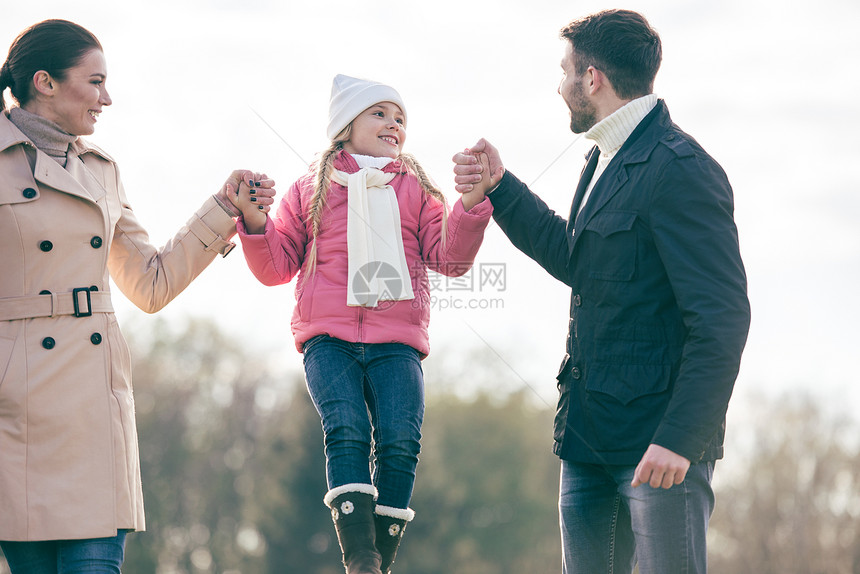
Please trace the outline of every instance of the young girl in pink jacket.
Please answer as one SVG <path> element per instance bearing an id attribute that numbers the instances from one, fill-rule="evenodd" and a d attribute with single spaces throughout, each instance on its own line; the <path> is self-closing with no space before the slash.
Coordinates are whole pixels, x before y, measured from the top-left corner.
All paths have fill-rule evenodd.
<path id="1" fill-rule="evenodd" d="M 415 514 L 409 507 L 417 466 L 424 407 L 422 360 L 429 352 L 428 329 L 430 302 L 427 268 L 449 276 L 460 276 L 470 270 L 493 209 L 481 193 L 464 194 L 449 213 L 445 199 L 414 158 L 401 152 L 406 139 L 407 111 L 398 92 L 388 85 L 338 74 L 333 81 L 327 134 L 332 142 L 309 172 L 293 184 L 271 219 L 253 187 L 241 184 L 237 200 L 244 213 L 237 226 L 247 261 L 254 275 L 267 286 L 287 283 L 298 273 L 292 328 L 298 350 L 303 353 L 308 389 L 323 422 L 329 491 L 323 500 L 331 508 L 347 574 L 388 573 L 405 527 Z M 371 444 L 374 464 L 371 475 Z"/>

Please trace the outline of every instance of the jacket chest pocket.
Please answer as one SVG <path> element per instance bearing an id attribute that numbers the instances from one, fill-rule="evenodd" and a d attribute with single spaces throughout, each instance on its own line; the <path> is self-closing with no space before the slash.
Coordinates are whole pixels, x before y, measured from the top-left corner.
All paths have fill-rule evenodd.
<path id="1" fill-rule="evenodd" d="M 634 226 L 638 213 L 630 211 L 604 211 L 597 214 L 589 221 L 584 230 L 588 235 L 588 274 L 591 279 L 610 281 L 630 281 L 635 274 L 638 242 Z"/>

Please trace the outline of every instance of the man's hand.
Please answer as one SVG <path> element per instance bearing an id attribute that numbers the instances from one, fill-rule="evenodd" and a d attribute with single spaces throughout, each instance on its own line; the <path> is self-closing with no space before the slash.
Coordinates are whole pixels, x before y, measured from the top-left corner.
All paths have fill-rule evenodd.
<path id="1" fill-rule="evenodd" d="M 505 171 L 498 150 L 482 137 L 474 146 L 456 154 L 452 159 L 455 164 L 454 168 L 456 191 L 465 194 L 477 190 L 482 194 L 491 192 L 500 181 Z"/>
<path id="2" fill-rule="evenodd" d="M 684 480 L 691 463 L 688 459 L 656 444 L 651 444 L 635 470 L 632 485 L 635 488 L 643 484 L 648 484 L 652 487 L 668 489 L 677 484 L 681 484 Z"/>

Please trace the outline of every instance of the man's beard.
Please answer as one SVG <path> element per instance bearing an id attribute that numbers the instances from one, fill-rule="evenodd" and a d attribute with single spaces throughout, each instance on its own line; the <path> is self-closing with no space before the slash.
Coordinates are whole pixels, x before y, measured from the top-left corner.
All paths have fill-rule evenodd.
<path id="1" fill-rule="evenodd" d="M 581 82 L 577 82 L 573 87 L 572 100 L 568 105 L 571 115 L 570 128 L 572 132 L 578 134 L 586 132 L 597 123 L 597 111 L 593 104 L 586 99 Z"/>

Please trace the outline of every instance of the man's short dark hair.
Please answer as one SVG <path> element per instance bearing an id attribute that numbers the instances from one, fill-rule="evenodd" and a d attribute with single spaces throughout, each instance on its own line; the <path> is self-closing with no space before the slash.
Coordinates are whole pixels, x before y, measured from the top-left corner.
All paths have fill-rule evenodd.
<path id="1" fill-rule="evenodd" d="M 561 37 L 570 41 L 573 47 L 576 74 L 583 74 L 589 66 L 593 66 L 605 74 L 618 96 L 623 99 L 634 99 L 651 93 L 656 75 L 662 61 L 662 48 L 659 36 L 640 13 L 627 10 L 605 10 L 574 21 L 561 29 Z"/>

